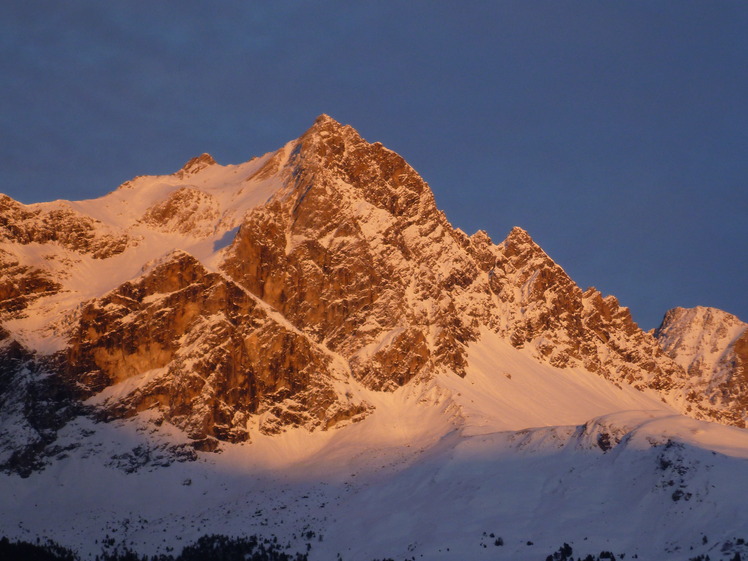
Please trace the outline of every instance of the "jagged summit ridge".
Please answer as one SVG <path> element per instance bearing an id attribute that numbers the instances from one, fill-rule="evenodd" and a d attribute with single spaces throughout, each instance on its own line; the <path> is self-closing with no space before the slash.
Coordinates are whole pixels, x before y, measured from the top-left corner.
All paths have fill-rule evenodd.
<path id="1" fill-rule="evenodd" d="M 261 534 L 266 540 L 305 546 L 310 559 L 355 558 L 536 559 L 567 541 L 556 558 L 573 545 L 577 557 L 626 544 L 626 557 L 680 560 L 687 549 L 691 555 L 747 553 L 744 536 L 747 442 L 746 430 L 698 421 L 679 414 L 741 426 L 745 418 L 746 325 L 715 310 L 673 310 L 655 336 L 641 331 L 615 297 L 580 287 L 523 229 L 515 227 L 497 244 L 481 229 L 470 236 L 452 226 L 436 206 L 430 188 L 402 157 L 324 115 L 306 133 L 275 151 L 242 164 L 223 166 L 200 156 L 176 174 L 139 177 L 101 199 L 24 205 L 0 198 L 0 504 L 0 529 L 11 538 L 51 537 L 88 555 L 121 553 L 126 546 L 148 556 L 172 551 L 208 533 Z M 96 253 L 106 235 L 123 242 L 118 252 Z"/>
<path id="2" fill-rule="evenodd" d="M 522 228 L 515 227 L 499 245 L 481 230 L 470 237 L 452 226 L 436 205 L 429 186 L 400 155 L 361 137 L 356 130 L 322 114 L 302 136 L 271 153 L 235 166 L 221 166 L 206 154 L 193 159 L 174 175 L 138 177 L 121 189 L 94 201 L 48 203 L 31 209 L 3 198 L 4 266 L 19 282 L 1 288 L 0 317 L 6 340 L 16 340 L 40 367 L 107 419 L 151 414 L 185 432 L 194 442 L 246 440 L 296 427 L 318 431 L 362 419 L 373 410 L 371 392 L 427 387 L 446 377 L 469 377 L 471 349 L 487 337 L 497 337 L 536 360 L 559 369 L 584 369 L 616 384 L 656 393 L 672 407 L 696 416 L 740 425 L 748 405 L 730 392 L 717 401 L 698 393 L 685 368 L 635 325 L 626 307 L 592 289 L 583 292 Z M 85 225 L 77 237 L 39 236 L 36 224 L 59 218 Z M 20 376 L 19 366 L 7 366 L 11 376 Z M 98 252 L 104 241 L 117 249 Z"/>
<path id="3" fill-rule="evenodd" d="M 438 314 L 425 291 L 436 291 L 434 272 L 415 278 L 421 269 L 416 263 L 437 262 L 439 252 L 447 281 L 469 264 L 459 246 L 462 241 L 435 206 L 429 187 L 401 157 L 379 145 L 366 143 L 351 127 L 342 127 L 332 119 L 320 119 L 293 147 L 285 169 L 277 173 L 289 177 L 288 187 L 266 205 L 250 211 L 227 256 L 223 270 L 283 313 L 292 323 L 351 360 L 354 374 L 374 387 L 396 387 L 412 379 L 433 358 L 426 342 L 429 337 L 451 345 L 434 315 Z M 423 308 L 421 318 L 414 322 L 415 306 Z M 378 374 L 373 376 L 372 361 L 376 361 Z M 402 357 L 408 348 L 411 357 Z"/>

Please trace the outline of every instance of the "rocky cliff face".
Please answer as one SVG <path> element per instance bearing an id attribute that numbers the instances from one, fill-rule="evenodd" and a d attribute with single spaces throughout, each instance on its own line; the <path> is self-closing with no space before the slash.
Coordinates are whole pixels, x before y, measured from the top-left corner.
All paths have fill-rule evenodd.
<path id="1" fill-rule="evenodd" d="M 354 130 L 324 116 L 288 150 L 287 159 L 274 158 L 261 173 L 282 175 L 285 186 L 268 203 L 249 212 L 223 266 L 228 275 L 284 314 L 297 327 L 349 360 L 354 376 L 372 389 L 391 389 L 441 368 L 464 375 L 466 345 L 478 338 L 481 326 L 500 332 L 518 348 L 529 346 L 540 359 L 559 367 L 581 366 L 613 381 L 660 391 L 671 404 L 699 417 L 726 419 L 717 405 L 692 392 L 686 371 L 666 354 L 652 336 L 641 331 L 613 296 L 604 298 L 595 288 L 583 292 L 521 228 L 513 229 L 506 240 L 496 246 L 483 231 L 469 237 L 452 227 L 435 205 L 429 187 L 397 154 L 363 140 Z"/>
<path id="2" fill-rule="evenodd" d="M 62 286 L 53 280 L 50 274 L 42 269 L 27 265 L 21 265 L 18 259 L 6 252 L 0 251 L 0 315 L 17 314 L 29 306 L 34 300 L 57 293 Z"/>
<path id="3" fill-rule="evenodd" d="M 612 380 L 660 390 L 681 387 L 685 381 L 682 370 L 665 355 L 651 336 L 641 331 L 632 319 L 628 309 L 621 306 L 614 296 L 603 297 L 601 293 L 593 288 L 582 291 L 568 276 L 522 229 L 515 228 L 506 239 L 494 249 L 496 260 L 489 272 L 491 290 L 498 297 L 504 332 L 515 347 L 530 345 L 536 349 L 539 358 L 559 367 L 581 366 Z"/>
<path id="4" fill-rule="evenodd" d="M 702 396 L 721 411 L 718 418 L 724 422 L 744 427 L 748 421 L 748 325 L 729 313 L 713 308 L 697 307 L 692 309 L 675 308 L 667 312 L 662 323 L 654 333 L 665 352 L 687 371 L 693 394 Z"/>
<path id="5" fill-rule="evenodd" d="M 100 221 L 76 211 L 63 203 L 52 208 L 44 208 L 33 205 L 23 205 L 4 195 L 0 195 L 0 239 L 25 245 L 34 243 L 43 244 L 56 244 L 79 253 L 91 254 L 95 258 L 103 259 L 121 253 L 126 247 L 128 239 L 124 236 L 120 237 L 112 235 Z"/>
<path id="6" fill-rule="evenodd" d="M 324 116 L 289 149 L 290 156 L 278 170 L 278 162 L 271 160 L 266 166 L 285 179 L 284 187 L 265 205 L 249 211 L 222 267 L 227 274 L 281 313 L 299 329 L 349 360 L 354 376 L 372 389 L 393 389 L 440 365 L 463 374 L 463 344 L 478 334 L 461 312 L 467 308 L 461 302 L 479 271 L 462 245 L 464 236 L 454 230 L 436 208 L 430 188 L 401 157 L 378 144 L 367 144 L 355 131 Z"/>
<path id="7" fill-rule="evenodd" d="M 0 364 L 17 382 L 42 364 L 48 377 L 104 419 L 131 417 L 147 409 L 199 442 L 251 440 L 253 431 L 270 434 L 292 427 L 323 429 L 363 417 L 371 407 L 362 396 L 369 390 L 390 391 L 440 373 L 465 377 L 469 345 L 487 329 L 557 368 L 582 367 L 616 383 L 657 390 L 668 403 L 691 415 L 741 425 L 746 415 L 745 336 L 729 343 L 733 353 L 717 363 L 738 365 L 731 375 L 692 376 L 718 366 L 695 361 L 696 354 L 681 345 L 667 343 L 667 325 L 657 332 L 661 343 L 637 327 L 626 308 L 592 288 L 584 291 L 520 228 L 514 228 L 498 246 L 483 231 L 470 236 L 452 227 L 436 206 L 430 188 L 399 155 L 361 138 L 355 130 L 322 115 L 304 135 L 276 152 L 237 166 L 220 166 L 207 154 L 194 159 L 175 175 L 135 179 L 100 201 L 28 207 L 5 197 L 0 201 L 0 238 L 4 240 L 0 304 L 5 349 L 17 349 Z"/>
<path id="8" fill-rule="evenodd" d="M 284 427 L 297 426 L 327 428 L 366 411 L 367 405 L 338 394 L 333 384 L 345 381 L 346 371 L 337 371 L 331 357 L 306 337 L 272 316 L 264 305 L 240 287 L 217 273 L 209 273 L 194 257 L 180 251 L 136 281 L 126 283 L 104 297 L 87 303 L 80 312 L 79 324 L 60 363 L 67 377 L 85 386 L 84 397 L 98 395 L 94 401 L 111 417 L 129 416 L 149 408 L 158 408 L 164 418 L 196 439 L 212 438 L 231 441 L 247 440 L 250 417 L 258 416 L 257 427 L 262 433 L 274 433 Z"/>

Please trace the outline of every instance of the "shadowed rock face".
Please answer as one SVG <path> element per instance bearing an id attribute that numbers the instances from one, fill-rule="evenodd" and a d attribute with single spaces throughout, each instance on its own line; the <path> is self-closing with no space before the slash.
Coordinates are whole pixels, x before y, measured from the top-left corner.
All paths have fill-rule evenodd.
<path id="1" fill-rule="evenodd" d="M 185 253 L 179 253 L 137 281 L 126 283 L 105 297 L 88 303 L 81 312 L 80 322 L 64 360 L 67 375 L 86 385 L 88 395 L 123 385 L 126 389 L 115 392 L 116 398 L 102 401 L 108 416 L 128 416 L 154 406 L 171 422 L 195 438 L 214 437 L 222 440 L 239 441 L 248 439 L 247 424 L 251 415 L 261 414 L 260 431 L 271 433 L 288 426 L 326 427 L 366 411 L 365 404 L 349 402 L 332 390 L 331 359 L 305 337 L 269 317 L 264 307 L 237 285 L 218 274 L 207 272 L 197 260 Z"/>
<path id="2" fill-rule="evenodd" d="M 88 413 L 78 398 L 76 386 L 55 373 L 24 347 L 10 337 L 8 332 L 0 326 L 0 471 L 18 474 L 24 478 L 45 467 L 47 458 L 64 452 L 55 443 L 58 431 L 74 418 Z"/>

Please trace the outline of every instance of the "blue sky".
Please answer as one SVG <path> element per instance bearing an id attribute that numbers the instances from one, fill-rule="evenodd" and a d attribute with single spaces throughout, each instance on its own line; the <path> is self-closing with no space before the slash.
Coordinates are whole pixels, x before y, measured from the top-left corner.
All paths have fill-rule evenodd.
<path id="1" fill-rule="evenodd" d="M 208 151 L 221 163 L 239 163 L 299 136 L 321 112 L 353 126 L 369 141 L 379 141 L 404 156 L 429 183 L 451 222 L 469 233 L 485 228 L 497 243 L 516 225 L 523 227 L 584 288 L 591 285 L 618 297 L 644 329 L 653 328 L 671 306 L 718 306 L 748 321 L 748 219 L 748 5 L 737 2 L 503 2 L 499 1 L 409 2 L 65 2 L 24 0 L 0 4 L 0 191 L 27 203 L 58 198 L 75 199 L 101 196 L 135 175 L 173 172 L 192 156 Z"/>

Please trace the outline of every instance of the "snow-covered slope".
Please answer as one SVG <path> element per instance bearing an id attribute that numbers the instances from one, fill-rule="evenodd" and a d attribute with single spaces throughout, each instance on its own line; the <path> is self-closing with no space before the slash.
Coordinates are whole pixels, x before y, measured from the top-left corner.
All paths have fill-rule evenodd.
<path id="1" fill-rule="evenodd" d="M 312 432 L 297 428 L 242 444 L 223 444 L 221 454 L 200 454 L 197 461 L 188 461 L 188 439 L 165 428 L 155 432 L 146 417 L 101 425 L 82 417 L 64 427 L 58 441 L 64 460 L 28 478 L 7 477 L 0 489 L 2 531 L 17 540 L 49 535 L 68 547 L 91 554 L 128 547 L 147 555 L 177 549 L 208 533 L 275 536 L 293 551 L 309 551 L 312 560 L 393 558 L 541 560 L 567 542 L 581 556 L 606 550 L 640 559 L 685 560 L 706 552 L 714 559 L 730 558 L 746 534 L 748 476 L 748 433 L 744 430 L 693 420 L 675 413 L 653 395 L 615 386 L 591 373 L 539 364 L 531 355 L 488 334 L 468 350 L 475 362 L 466 377 L 405 386 L 391 393 L 359 389 L 376 408 L 365 420 L 335 431 Z"/>
<path id="2" fill-rule="evenodd" d="M 314 559 L 391 557 L 541 559 L 567 541 L 583 554 L 612 549 L 650 559 L 680 559 L 734 543 L 747 511 L 739 498 L 746 489 L 747 432 L 682 416 L 744 426 L 748 412 L 748 390 L 745 386 L 745 324 L 707 314 L 676 314 L 654 335 L 642 332 L 614 297 L 582 289 L 519 227 L 497 245 L 482 231 L 469 236 L 452 227 L 436 206 L 430 188 L 400 156 L 324 115 L 303 135 L 277 151 L 239 165 L 221 166 L 204 154 L 170 176 L 138 177 L 98 200 L 25 205 L 0 197 L 0 470 L 0 532 L 24 540 L 46 535 L 89 554 L 114 544 L 150 553 L 180 546 L 206 533 L 273 534 L 301 549 L 316 535 L 311 554 Z"/>

